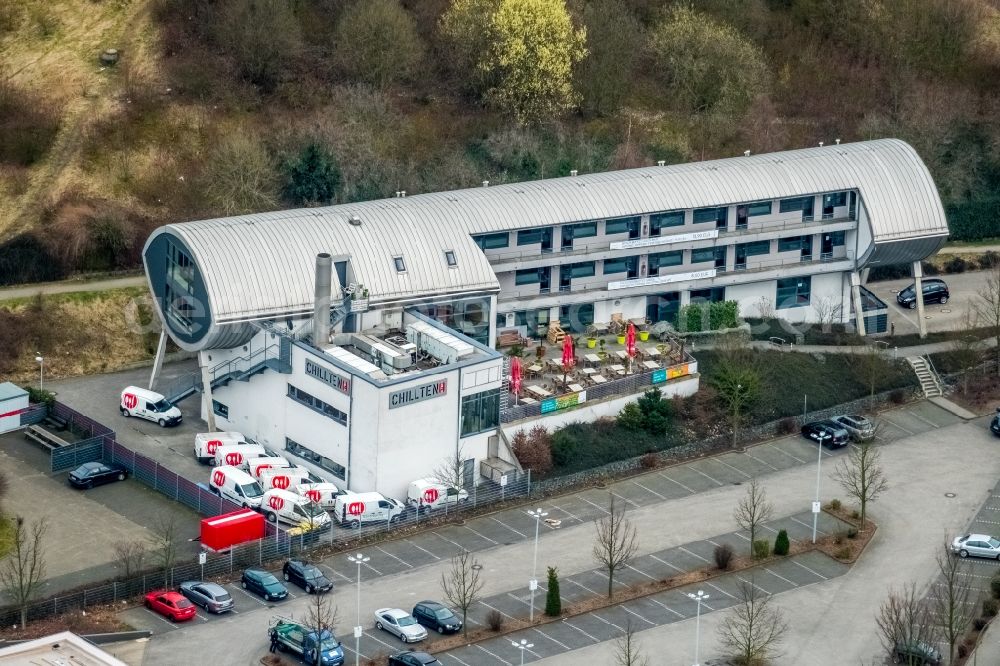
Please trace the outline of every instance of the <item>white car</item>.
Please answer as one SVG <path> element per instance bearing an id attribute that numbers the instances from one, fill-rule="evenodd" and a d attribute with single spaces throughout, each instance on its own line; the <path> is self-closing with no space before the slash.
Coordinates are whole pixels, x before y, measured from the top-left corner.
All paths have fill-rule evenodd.
<path id="1" fill-rule="evenodd" d="M 405 643 L 417 642 L 427 638 L 427 630 L 419 624 L 413 616 L 403 610 L 396 608 L 383 608 L 375 611 L 375 626 L 396 636 Z"/>
<path id="2" fill-rule="evenodd" d="M 952 544 L 952 551 L 960 556 L 964 558 L 970 556 L 991 558 L 1000 560 L 1000 540 L 992 536 L 980 534 L 966 534 L 955 539 Z"/>

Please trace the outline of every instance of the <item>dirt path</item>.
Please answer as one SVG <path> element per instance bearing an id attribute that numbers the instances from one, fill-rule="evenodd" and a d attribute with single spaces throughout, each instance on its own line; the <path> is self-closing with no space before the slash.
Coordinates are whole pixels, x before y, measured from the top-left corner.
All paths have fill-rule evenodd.
<path id="1" fill-rule="evenodd" d="M 132 287 L 142 287 L 146 285 L 146 280 L 144 275 L 91 281 L 71 281 L 37 284 L 0 289 L 0 301 L 30 297 L 40 293 L 45 294 L 56 294 L 89 291 L 101 291 Z"/>

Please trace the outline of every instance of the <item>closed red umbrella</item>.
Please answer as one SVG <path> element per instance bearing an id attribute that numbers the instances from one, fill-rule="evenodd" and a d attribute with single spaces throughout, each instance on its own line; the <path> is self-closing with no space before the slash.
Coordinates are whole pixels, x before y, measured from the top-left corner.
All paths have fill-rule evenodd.
<path id="1" fill-rule="evenodd" d="M 637 352 L 636 345 L 636 333 L 634 324 L 630 321 L 627 326 L 626 335 L 626 352 L 630 358 L 634 358 Z"/>
<path id="2" fill-rule="evenodd" d="M 570 368 L 574 366 L 575 362 L 575 352 L 573 340 L 570 335 L 565 335 L 563 343 L 562 358 L 562 366 L 565 368 Z"/>
<path id="3" fill-rule="evenodd" d="M 511 359 L 511 378 L 510 382 L 512 391 L 515 395 L 519 395 L 522 381 L 522 373 L 521 362 L 519 358 L 515 357 Z"/>

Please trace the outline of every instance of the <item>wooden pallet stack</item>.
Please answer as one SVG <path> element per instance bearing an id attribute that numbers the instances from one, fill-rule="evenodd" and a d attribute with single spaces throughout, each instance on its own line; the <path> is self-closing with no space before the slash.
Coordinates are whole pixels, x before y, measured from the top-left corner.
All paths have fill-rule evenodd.
<path id="1" fill-rule="evenodd" d="M 548 342 L 553 345 L 561 345 L 566 335 L 561 326 L 559 320 L 552 320 L 549 325 L 547 337 Z"/>

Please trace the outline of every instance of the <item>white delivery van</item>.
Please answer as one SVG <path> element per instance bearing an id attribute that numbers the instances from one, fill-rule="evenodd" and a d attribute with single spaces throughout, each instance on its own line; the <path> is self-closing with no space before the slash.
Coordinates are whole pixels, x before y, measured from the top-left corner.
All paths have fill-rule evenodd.
<path id="1" fill-rule="evenodd" d="M 335 506 L 336 498 L 342 493 L 335 484 L 324 482 L 319 483 L 301 483 L 295 487 L 295 492 L 314 501 L 326 510 L 332 510 Z"/>
<path id="2" fill-rule="evenodd" d="M 406 501 L 407 505 L 422 511 L 427 511 L 448 508 L 467 502 L 469 497 L 468 492 L 440 482 L 432 478 L 426 478 L 413 481 L 409 484 Z"/>
<path id="3" fill-rule="evenodd" d="M 265 491 L 273 488 L 292 491 L 295 487 L 301 483 L 306 483 L 311 481 L 309 469 L 299 466 L 292 467 L 280 468 L 274 467 L 266 469 L 262 469 L 257 477 Z"/>
<path id="4" fill-rule="evenodd" d="M 335 519 L 343 526 L 354 528 L 359 527 L 362 523 L 379 522 L 394 522 L 402 518 L 406 507 L 397 500 L 385 497 L 381 494 L 376 492 L 356 493 L 347 492 L 338 496 L 335 501 L 334 510 Z"/>
<path id="5" fill-rule="evenodd" d="M 221 431 L 222 432 L 202 433 L 196 434 L 194 448 L 194 454 L 197 460 L 203 464 L 209 464 L 214 461 L 217 448 L 224 445 L 229 445 L 246 443 L 245 437 L 241 433 Z"/>
<path id="6" fill-rule="evenodd" d="M 292 466 L 286 458 L 279 456 L 263 456 L 265 457 L 250 458 L 245 461 L 248 473 L 260 482 L 260 475 L 264 470 L 278 468 L 290 468 Z"/>
<path id="7" fill-rule="evenodd" d="M 255 444 L 245 444 L 230 444 L 219 446 L 216 450 L 214 460 L 214 465 L 230 465 L 247 471 L 246 462 L 251 459 L 268 456 L 263 446 Z"/>
<path id="8" fill-rule="evenodd" d="M 172 426 L 179 424 L 183 418 L 179 409 L 167 401 L 165 397 L 161 394 L 134 386 L 128 386 L 122 392 L 120 398 L 120 411 L 124 417 L 134 416 L 157 422 L 161 427 Z"/>
<path id="9" fill-rule="evenodd" d="M 212 491 L 244 507 L 259 508 L 264 492 L 259 483 L 244 471 L 233 466 L 223 465 L 213 469 L 210 475 L 210 487 Z"/>
<path id="10" fill-rule="evenodd" d="M 324 509 L 311 500 L 286 490 L 272 489 L 265 492 L 261 504 L 260 510 L 270 522 L 282 521 L 306 530 L 321 529 L 331 524 L 330 516 Z"/>

